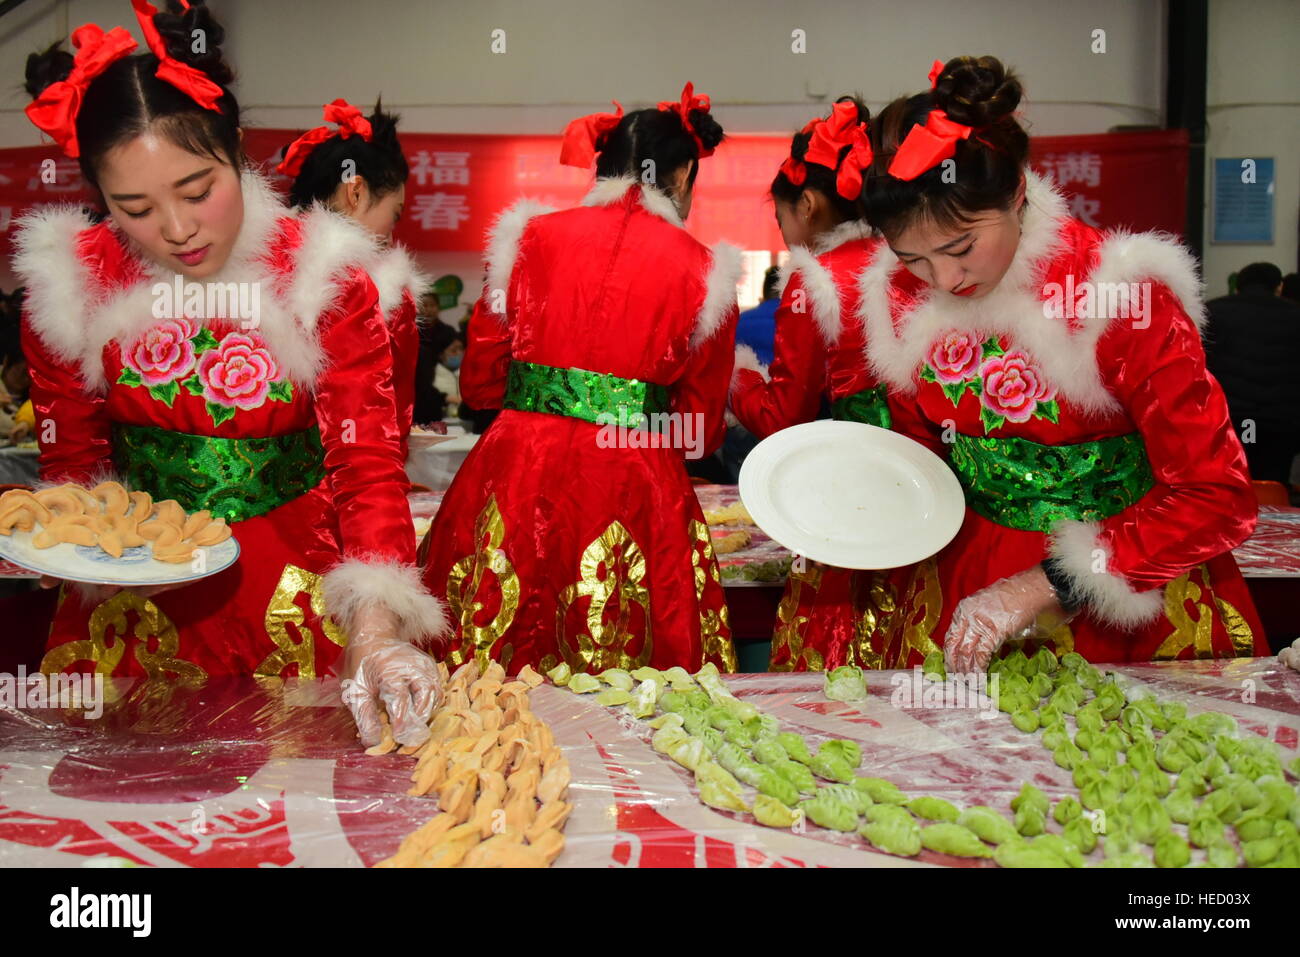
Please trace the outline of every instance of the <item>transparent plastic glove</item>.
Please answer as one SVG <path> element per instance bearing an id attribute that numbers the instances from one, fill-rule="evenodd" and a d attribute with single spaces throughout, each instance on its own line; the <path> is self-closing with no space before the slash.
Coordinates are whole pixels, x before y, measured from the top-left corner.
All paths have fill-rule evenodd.
<path id="1" fill-rule="evenodd" d="M 402 745 L 417 746 L 429 738 L 428 724 L 443 695 L 438 669 L 433 659 L 409 643 L 396 637 L 396 622 L 391 613 L 382 608 L 367 608 L 359 613 L 354 622 L 343 664 L 342 698 L 351 711 L 366 748 L 379 744 L 382 738 L 381 703 L 389 716 L 393 738 Z"/>
<path id="2" fill-rule="evenodd" d="M 1291 646 L 1283 648 L 1278 655 L 1278 659 L 1280 663 L 1300 672 L 1300 637 L 1293 642 Z"/>
<path id="3" fill-rule="evenodd" d="M 990 658 L 1007 639 L 1015 637 L 1031 638 L 1044 637 L 1072 618 L 1061 606 L 1054 589 L 1040 564 L 998 581 L 959 601 L 943 641 L 948 674 L 982 674 L 986 669 Z"/>

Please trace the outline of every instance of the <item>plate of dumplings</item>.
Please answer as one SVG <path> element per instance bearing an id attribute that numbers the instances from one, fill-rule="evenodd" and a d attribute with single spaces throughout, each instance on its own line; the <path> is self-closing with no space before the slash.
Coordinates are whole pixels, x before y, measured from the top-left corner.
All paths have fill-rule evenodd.
<path id="1" fill-rule="evenodd" d="M 223 517 L 213 517 L 207 509 L 188 513 L 175 499 L 156 501 L 146 492 L 129 490 L 117 482 L 103 482 L 90 489 L 70 483 L 31 491 L 14 488 L 0 496 L 0 557 L 31 571 L 63 580 L 95 584 L 144 587 L 175 584 L 198 580 L 225 570 L 237 560 L 240 549 Z"/>

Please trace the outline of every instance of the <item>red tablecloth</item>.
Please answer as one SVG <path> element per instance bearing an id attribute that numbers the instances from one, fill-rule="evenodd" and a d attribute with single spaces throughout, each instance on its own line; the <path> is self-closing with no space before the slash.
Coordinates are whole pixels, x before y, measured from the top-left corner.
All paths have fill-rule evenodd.
<path id="1" fill-rule="evenodd" d="M 334 683 L 214 678 L 201 688 L 178 689 L 140 683 L 116 685 L 118 698 L 97 722 L 73 719 L 58 711 L 0 711 L 0 866 L 67 866 L 105 855 L 154 866 L 362 866 L 393 853 L 402 837 L 436 813 L 436 798 L 406 796 L 413 759 L 392 755 L 373 759 L 362 754 Z M 534 710 L 549 722 L 574 771 L 566 850 L 555 866 L 989 866 L 930 853 L 909 861 L 875 853 L 858 837 L 809 826 L 804 833 L 763 828 L 744 815 L 715 811 L 696 800 L 692 776 L 650 749 L 646 724 L 561 689 L 544 687 L 534 692 Z M 819 739 L 834 736 L 860 741 L 865 757 L 861 772 L 888 778 L 908 792 L 939 795 L 960 804 L 986 803 L 1004 810 L 1025 779 L 1055 799 L 1076 790 L 1036 737 L 1018 732 L 1004 714 L 954 709 L 906 709 L 890 701 L 911 673 L 871 672 L 868 700 L 850 705 L 826 700 L 817 675 L 751 675 L 726 678 L 732 690 L 778 718 L 783 727 Z M 1187 703 L 1190 711 L 1221 710 L 1236 717 L 1242 732 L 1275 740 L 1287 762 L 1295 758 L 1300 730 L 1300 674 L 1278 669 L 1273 659 L 1124 666 L 1119 674 Z M 1249 679 L 1252 700 L 1241 701 Z"/>

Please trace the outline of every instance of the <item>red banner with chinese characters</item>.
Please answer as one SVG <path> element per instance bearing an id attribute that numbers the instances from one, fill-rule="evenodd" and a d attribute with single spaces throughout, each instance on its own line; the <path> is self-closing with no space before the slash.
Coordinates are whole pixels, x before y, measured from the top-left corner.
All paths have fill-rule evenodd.
<path id="1" fill-rule="evenodd" d="M 592 173 L 558 164 L 559 137 L 402 133 L 410 167 L 404 216 L 395 236 L 410 248 L 425 252 L 481 251 L 484 233 L 500 210 L 524 196 L 562 208 L 577 203 L 590 186 Z M 1034 138 L 1033 167 L 1051 174 L 1070 196 L 1070 212 L 1093 225 L 1165 230 L 1180 235 L 1185 225 L 1185 195 L 1188 157 L 1186 132 L 1178 130 Z M 789 146 L 786 136 L 731 136 L 701 168 L 688 229 L 705 243 L 726 239 L 748 250 L 783 250 L 767 189 Z M 39 203 L 90 201 L 75 161 L 63 157 L 54 146 L 0 150 L 0 233 L 4 255 L 9 255 L 12 223 L 26 209 Z M 244 142 L 250 157 L 266 166 L 298 133 L 289 130 L 249 129 Z M 272 173 L 273 182 L 287 188 L 286 180 Z"/>

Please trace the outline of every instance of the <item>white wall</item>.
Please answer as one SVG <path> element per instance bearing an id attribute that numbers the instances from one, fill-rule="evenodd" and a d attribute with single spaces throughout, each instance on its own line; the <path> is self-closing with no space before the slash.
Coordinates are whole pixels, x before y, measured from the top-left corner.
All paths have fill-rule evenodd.
<path id="1" fill-rule="evenodd" d="M 930 60 L 965 52 L 997 54 L 1021 71 L 1030 95 L 1024 114 L 1036 134 L 1098 133 L 1120 124 L 1160 124 L 1165 65 L 1163 0 L 1094 0 L 1079 4 L 1016 0 L 889 0 L 502 0 L 386 0 L 361 5 L 352 0 L 211 0 L 229 33 L 227 45 L 251 125 L 298 127 L 319 123 L 320 103 L 339 95 L 364 105 L 380 92 L 412 131 L 555 133 L 573 116 L 618 98 L 629 108 L 674 96 L 688 77 L 713 98 L 717 117 L 732 132 L 789 132 L 822 104 L 845 90 L 860 92 L 877 109 L 893 96 L 923 87 Z M 1255 259 L 1270 258 L 1287 271 L 1296 268 L 1297 209 L 1300 204 L 1300 73 L 1294 66 L 1300 31 L 1297 0 L 1210 0 L 1209 156 L 1275 155 L 1278 165 L 1277 221 L 1273 246 L 1207 246 L 1206 271 L 1212 294 L 1225 290 L 1227 272 Z M 19 89 L 24 56 L 86 20 L 135 28 L 127 0 L 30 0 L 0 20 L 0 146 L 33 145 L 41 140 L 22 112 L 27 100 Z M 806 30 L 807 54 L 791 53 L 793 29 Z M 1106 30 L 1107 53 L 1090 52 L 1093 29 Z M 506 53 L 491 53 L 491 32 L 505 29 Z"/>
<path id="2" fill-rule="evenodd" d="M 1285 273 L 1297 271 L 1297 235 L 1300 211 L 1300 72 L 1296 64 L 1300 40 L 1300 5 L 1294 0 L 1210 0 L 1207 101 L 1206 238 L 1204 269 L 1209 295 L 1226 294 L 1229 274 L 1252 262 L 1271 261 Z M 1270 157 L 1275 158 L 1274 237 L 1273 244 L 1211 245 L 1213 158 Z"/>

